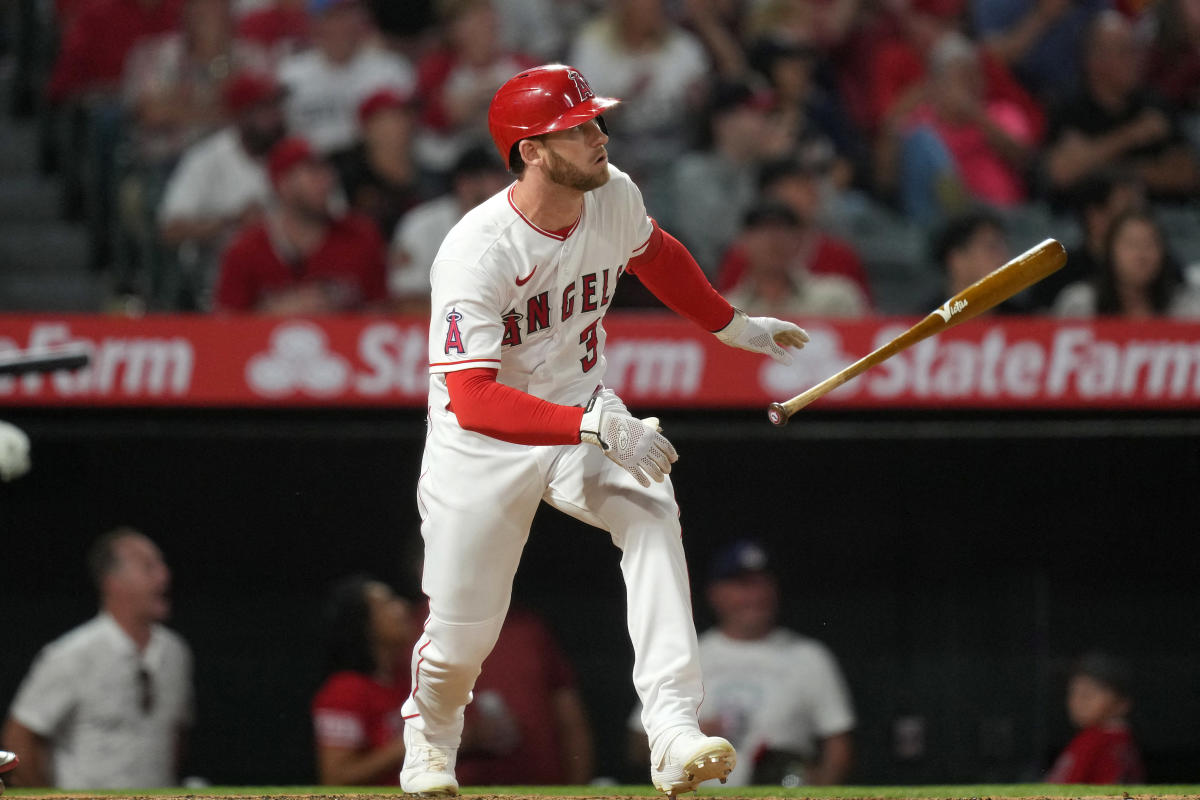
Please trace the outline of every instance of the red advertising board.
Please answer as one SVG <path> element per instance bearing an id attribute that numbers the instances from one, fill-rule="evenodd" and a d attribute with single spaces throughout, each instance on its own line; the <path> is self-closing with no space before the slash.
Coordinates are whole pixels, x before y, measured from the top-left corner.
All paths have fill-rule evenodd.
<path id="1" fill-rule="evenodd" d="M 136 320 L 97 315 L 0 315 L 0 352 L 85 342 L 93 349 L 92 365 L 76 373 L 0 378 L 0 406 L 44 406 L 421 407 L 426 400 L 427 321 L 416 317 L 337 317 L 308 319 L 255 317 L 152 316 Z M 991 319 L 971 321 L 903 352 L 818 401 L 814 408 L 1200 408 L 1200 323 Z M 791 367 L 730 348 L 676 316 L 610 312 L 604 323 L 608 333 L 606 383 L 633 405 L 688 408 L 757 407 L 793 396 L 887 341 L 915 320 L 888 318 L 854 321 L 800 319 L 813 339 Z"/>

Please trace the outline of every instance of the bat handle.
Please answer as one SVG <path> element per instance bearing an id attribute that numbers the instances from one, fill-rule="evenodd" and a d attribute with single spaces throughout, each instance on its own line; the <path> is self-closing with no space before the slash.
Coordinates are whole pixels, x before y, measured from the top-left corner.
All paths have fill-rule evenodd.
<path id="1" fill-rule="evenodd" d="M 768 417 L 771 423 L 777 426 L 782 427 L 787 424 L 790 416 L 782 403 L 774 402 L 768 406 Z"/>

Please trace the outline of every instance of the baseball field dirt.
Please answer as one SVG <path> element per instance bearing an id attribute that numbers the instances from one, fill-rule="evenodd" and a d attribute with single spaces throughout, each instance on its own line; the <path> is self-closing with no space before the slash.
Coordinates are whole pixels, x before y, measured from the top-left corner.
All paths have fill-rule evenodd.
<path id="1" fill-rule="evenodd" d="M 708 788 L 681 798 L 752 798 L 756 800 L 797 800 L 804 797 L 819 800 L 1080 800 L 1200 800 L 1200 786 L 1189 785 L 1112 787 L 1024 785 L 939 786 L 803 787 L 788 790 L 777 787 Z M 395 800 L 405 796 L 399 790 L 351 787 L 206 787 L 190 789 L 73 792 L 39 789 L 10 789 L 3 800 L 90 800 L 161 800 L 166 797 L 184 800 Z M 602 787 L 466 787 L 460 797 L 464 800 L 629 800 L 661 796 L 646 786 L 606 786 Z"/>

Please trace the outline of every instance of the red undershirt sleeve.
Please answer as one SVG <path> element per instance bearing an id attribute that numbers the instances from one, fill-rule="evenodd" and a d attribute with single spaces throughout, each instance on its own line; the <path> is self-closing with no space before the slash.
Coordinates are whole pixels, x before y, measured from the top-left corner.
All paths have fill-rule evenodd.
<path id="1" fill-rule="evenodd" d="M 712 286 L 693 257 L 681 243 L 654 222 L 654 231 L 643 252 L 630 260 L 626 270 L 635 275 L 655 296 L 676 313 L 695 323 L 707 331 L 714 332 L 726 326 L 733 318 L 733 308 Z"/>
<path id="2" fill-rule="evenodd" d="M 496 381 L 497 369 L 475 368 L 446 373 L 451 410 L 455 413 L 461 428 L 508 442 L 526 445 L 558 445 L 580 443 L 579 430 L 584 409 L 552 403 Z"/>

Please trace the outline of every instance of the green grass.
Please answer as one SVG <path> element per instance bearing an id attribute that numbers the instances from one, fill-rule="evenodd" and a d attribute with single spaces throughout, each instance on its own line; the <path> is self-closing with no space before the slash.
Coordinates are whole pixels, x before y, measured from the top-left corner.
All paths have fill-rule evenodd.
<path id="1" fill-rule="evenodd" d="M 1200 785 L 1158 785 L 1113 787 L 1034 784 L 999 784 L 1001 785 L 810 787 L 791 789 L 769 786 L 728 788 L 704 786 L 697 795 L 716 797 L 774 797 L 797 798 L 963 798 L 1039 798 L 1052 797 L 1075 798 L 1122 798 L 1126 796 L 1186 796 L 1200 798 Z M 174 788 L 141 790 L 96 790 L 85 792 L 69 792 L 33 789 L 9 789 L 5 798 L 36 797 L 57 797 L 72 798 L 224 796 L 285 797 L 365 795 L 403 795 L 397 787 L 362 787 L 255 786 L 237 787 Z M 661 796 L 648 785 L 607 786 L 463 787 L 463 795 L 531 795 L 564 797 Z"/>

